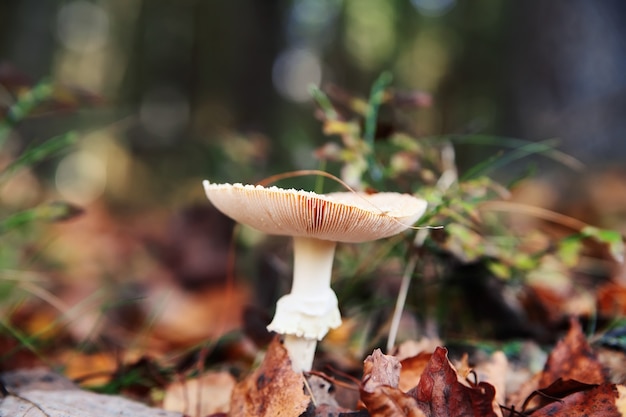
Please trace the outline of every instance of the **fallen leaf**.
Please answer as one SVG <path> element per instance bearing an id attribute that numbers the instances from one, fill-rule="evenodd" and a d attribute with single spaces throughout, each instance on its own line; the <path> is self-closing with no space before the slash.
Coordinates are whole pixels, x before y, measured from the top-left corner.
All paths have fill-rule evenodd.
<path id="1" fill-rule="evenodd" d="M 362 388 L 366 391 L 370 391 L 370 387 L 376 387 L 384 385 L 393 387 L 397 387 L 399 382 L 401 365 L 399 360 L 393 356 L 383 354 L 380 349 L 376 349 L 372 354 L 365 359 L 364 363 L 363 372 L 364 374 Z"/>
<path id="2" fill-rule="evenodd" d="M 460 382 L 457 373 L 447 358 L 447 349 L 439 347 L 434 352 L 416 388 L 408 393 L 416 399 L 421 409 L 430 417 L 461 416 L 474 416 L 478 417 L 501 416 L 499 407 L 495 400 L 495 387 L 482 381 L 474 386 L 467 386 Z"/>
<path id="3" fill-rule="evenodd" d="M 539 401 L 534 401 L 536 405 L 535 409 L 541 408 L 550 403 L 555 401 L 559 401 L 564 398 L 575 393 L 589 390 L 599 386 L 596 384 L 587 384 L 579 382 L 580 381 L 559 379 L 547 387 L 534 391 L 526 400 L 521 409 L 529 413 L 527 404 L 528 404 L 535 399 Z"/>
<path id="4" fill-rule="evenodd" d="M 114 356 L 114 352 L 106 352 L 86 353 L 78 351 L 68 351 L 61 355 L 61 360 L 65 365 L 64 373 L 69 379 L 76 380 L 84 380 L 83 386 L 97 386 L 105 384 L 110 381 L 111 377 L 120 365 Z"/>
<path id="5" fill-rule="evenodd" d="M 398 416 L 415 417 L 427 417 L 419 407 L 415 399 L 405 394 L 397 388 L 400 376 L 400 361 L 395 357 L 382 354 L 381 349 L 377 349 L 364 360 L 364 369 L 361 387 L 361 400 L 369 412 L 371 417 L 394 417 Z"/>
<path id="6" fill-rule="evenodd" d="M 496 351 L 490 357 L 489 361 L 481 363 L 474 368 L 474 372 L 476 373 L 478 380 L 490 383 L 495 389 L 495 399 L 498 404 L 505 404 L 507 388 L 507 378 L 509 375 L 509 363 L 505 354 L 501 351 Z"/>
<path id="7" fill-rule="evenodd" d="M 537 398 L 532 398 L 532 402 L 527 400 L 535 392 L 548 387 L 557 380 L 572 380 L 587 384 L 599 385 L 609 381 L 608 375 L 588 343 L 577 320 L 573 319 L 570 322 L 570 328 L 566 336 L 557 344 L 548 357 L 542 372 L 535 376 L 520 388 L 519 392 L 512 394 L 509 401 L 516 409 L 520 409 L 524 406 L 535 408 L 541 401 Z"/>
<path id="8" fill-rule="evenodd" d="M 414 356 L 401 360 L 401 366 L 399 385 L 398 385 L 401 391 L 406 392 L 418 385 L 420 378 L 430 359 L 433 354 L 426 352 L 422 352 Z"/>
<path id="9" fill-rule="evenodd" d="M 618 397 L 618 391 L 615 385 L 606 383 L 587 390 L 574 393 L 563 398 L 558 401 L 554 401 L 532 413 L 531 417 L 546 417 L 550 416 L 569 417 L 581 416 L 594 417 L 592 416 L 604 417 L 621 416 L 616 404 Z"/>
<path id="10" fill-rule="evenodd" d="M 621 416 L 626 416 L 626 386 L 622 385 L 617 385 L 616 388 L 618 393 L 618 397 L 616 401 L 616 406 Z"/>
<path id="11" fill-rule="evenodd" d="M 260 417 L 269 416 L 292 417 L 298 417 L 306 410 L 310 402 L 310 397 L 304 394 L 304 378 L 302 374 L 293 371 L 289 357 L 279 338 L 275 337 L 269 347 L 261 366 L 241 382 L 234 387 L 230 405 L 230 417 L 247 417 L 251 416 Z"/>
<path id="12" fill-rule="evenodd" d="M 570 322 L 570 329 L 565 338 L 558 343 L 549 356 L 539 381 L 539 388 L 543 388 L 548 386 L 560 378 L 565 380 L 569 379 L 574 380 L 588 384 L 601 384 L 609 380 L 601 364 L 587 341 L 585 336 L 582 331 L 580 324 L 577 320 L 573 319 Z"/>
<path id="13" fill-rule="evenodd" d="M 492 385 L 482 382 L 475 385 L 460 381 L 458 374 L 447 358 L 447 349 L 437 348 L 426 366 L 417 386 L 405 394 L 397 387 L 400 371 L 396 358 L 388 356 L 376 351 L 365 360 L 363 380 L 361 390 L 361 399 L 372 417 L 395 417 L 399 416 L 416 417 L 437 417 L 460 416 L 489 417 L 502 415 L 498 404 L 494 401 L 495 389 Z"/>
<path id="14" fill-rule="evenodd" d="M 614 282 L 609 282 L 600 286 L 596 292 L 596 296 L 599 316 L 603 317 L 612 317 L 626 315 L 626 287 Z"/>
<path id="15" fill-rule="evenodd" d="M 236 382 L 233 376 L 229 373 L 224 371 L 218 372 L 211 372 L 196 378 L 170 384 L 166 389 L 163 404 L 163 408 L 170 411 L 176 411 L 184 413 L 192 417 L 200 417 L 218 413 L 228 413 L 231 395 Z"/>

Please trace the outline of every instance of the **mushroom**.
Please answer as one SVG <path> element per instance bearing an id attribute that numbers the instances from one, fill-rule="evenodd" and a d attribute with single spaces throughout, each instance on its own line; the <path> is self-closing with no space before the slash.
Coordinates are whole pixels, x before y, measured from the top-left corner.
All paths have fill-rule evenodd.
<path id="1" fill-rule="evenodd" d="M 289 354 L 293 369 L 299 372 L 311 370 L 317 341 L 322 339 L 330 329 L 336 328 L 342 323 L 337 298 L 330 285 L 334 253 L 337 242 L 364 242 L 392 236 L 409 228 L 425 211 L 427 205 L 426 201 L 407 194 L 385 192 L 374 194 L 355 192 L 342 192 L 323 194 L 299 190 L 237 184 L 215 184 L 204 180 L 203 185 L 208 198 L 215 207 L 236 221 L 268 234 L 293 236 L 294 259 L 292 291 L 278 300 L 274 318 L 268 326 L 268 330 L 284 335 L 284 344 Z"/>

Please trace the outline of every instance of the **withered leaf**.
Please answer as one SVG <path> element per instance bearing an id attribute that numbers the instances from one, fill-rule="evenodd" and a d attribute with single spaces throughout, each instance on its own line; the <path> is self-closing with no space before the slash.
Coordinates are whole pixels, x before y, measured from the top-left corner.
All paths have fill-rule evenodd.
<path id="1" fill-rule="evenodd" d="M 616 403 L 618 396 L 618 390 L 614 384 L 605 383 L 584 391 L 579 391 L 567 396 L 559 401 L 553 402 L 537 410 L 530 415 L 533 417 L 546 417 L 550 416 L 571 417 L 585 416 L 590 417 L 618 417 L 622 415 L 618 410 Z"/>
<path id="2" fill-rule="evenodd" d="M 379 386 L 389 386 L 396 388 L 399 382 L 401 366 L 400 362 L 396 357 L 383 354 L 380 349 L 375 349 L 372 354 L 365 359 L 363 370 L 363 377 L 362 390 L 369 391 Z"/>
<path id="3" fill-rule="evenodd" d="M 166 387 L 162 407 L 167 410 L 176 411 L 193 415 L 204 416 L 220 413 L 227 413 L 230 402 L 232 391 L 235 385 L 235 379 L 231 374 L 225 371 L 209 372 L 197 378 L 194 378 L 183 381 L 177 381 Z"/>
<path id="4" fill-rule="evenodd" d="M 368 356 L 364 362 L 364 372 L 360 391 L 361 393 L 361 400 L 368 410 L 371 417 L 427 417 L 417 405 L 415 399 L 405 394 L 397 388 L 400 375 L 400 361 L 395 357 L 382 354 L 381 349 L 376 349 L 372 355 Z"/>
<path id="5" fill-rule="evenodd" d="M 438 347 L 433 354 L 425 369 L 417 386 L 405 394 L 397 388 L 399 370 L 399 366 L 393 366 L 396 362 L 379 352 L 374 354 L 365 361 L 365 371 L 361 388 L 361 398 L 371 416 L 376 417 L 439 417 L 458 416 L 481 417 L 495 417 L 501 415 L 495 412 L 500 409 L 494 401 L 495 393 L 494 387 L 486 383 L 480 383 L 474 386 L 466 385 L 459 381 L 458 375 L 447 357 L 447 349 Z M 381 369 L 376 369 L 377 364 L 381 364 Z"/>
<path id="6" fill-rule="evenodd" d="M 564 339 L 557 344 L 549 356 L 543 370 L 538 387 L 543 388 L 547 387 L 560 378 L 564 380 L 574 380 L 588 384 L 601 384 L 609 380 L 601 364 L 592 350 L 583 333 L 580 324 L 575 318 L 570 321 L 570 329 Z"/>
<path id="7" fill-rule="evenodd" d="M 267 416 L 298 417 L 307 409 L 310 399 L 304 392 L 304 378 L 302 374 L 294 372 L 287 352 L 277 336 L 271 343 L 261 366 L 245 379 L 236 385 L 231 398 L 230 411 L 230 417 L 246 417 L 250 416 L 261 417 Z"/>
<path id="8" fill-rule="evenodd" d="M 598 385 L 609 381 L 603 367 L 588 343 L 577 320 L 573 319 L 570 322 L 570 328 L 564 339 L 559 342 L 551 352 L 541 373 L 537 375 L 510 398 L 510 403 L 517 408 L 525 407 L 536 408 L 542 401 L 534 393 L 549 386 L 559 379 L 576 381 L 586 384 Z"/>
<path id="9" fill-rule="evenodd" d="M 433 354 L 426 352 L 422 352 L 414 356 L 406 358 L 401 361 L 401 367 L 399 384 L 399 388 L 404 392 L 405 392 L 415 387 L 419 382 L 420 378 L 430 359 Z"/>
<path id="10" fill-rule="evenodd" d="M 458 380 L 458 375 L 447 358 L 447 349 L 439 347 L 434 352 L 416 388 L 407 393 L 416 399 L 419 407 L 423 410 L 425 415 L 432 417 L 459 416 L 474 416 L 479 417 L 498 416 L 495 410 L 500 408 L 494 402 L 495 390 L 492 385 L 482 382 L 474 386 L 466 386 Z"/>
<path id="11" fill-rule="evenodd" d="M 540 408 L 551 402 L 557 401 L 572 394 L 594 388 L 598 386 L 597 384 L 587 384 L 574 380 L 564 380 L 560 377 L 548 387 L 534 391 L 526 400 L 521 410 L 527 410 L 527 404 L 533 399 L 537 400 L 541 403 Z"/>
<path id="12" fill-rule="evenodd" d="M 404 393 L 397 388 L 383 385 L 375 388 L 370 392 L 361 390 L 361 400 L 365 405 L 371 417 L 430 417 L 430 415 L 425 414 L 419 406 L 414 398 Z"/>

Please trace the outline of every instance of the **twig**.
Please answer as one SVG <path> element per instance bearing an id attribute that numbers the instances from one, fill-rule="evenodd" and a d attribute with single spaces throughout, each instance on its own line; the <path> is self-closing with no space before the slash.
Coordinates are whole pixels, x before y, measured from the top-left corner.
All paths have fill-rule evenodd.
<path id="1" fill-rule="evenodd" d="M 390 328 L 390 330 L 386 348 L 387 352 L 391 351 L 395 344 L 402 313 L 405 305 L 411 278 L 416 267 L 418 255 L 415 252 L 410 258 L 405 269 L 402 279 Z"/>

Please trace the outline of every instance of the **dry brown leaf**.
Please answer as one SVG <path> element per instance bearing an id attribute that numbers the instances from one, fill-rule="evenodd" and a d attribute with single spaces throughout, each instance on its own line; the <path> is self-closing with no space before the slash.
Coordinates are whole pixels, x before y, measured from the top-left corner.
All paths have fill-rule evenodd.
<path id="1" fill-rule="evenodd" d="M 417 387 L 407 394 L 415 397 L 421 409 L 430 417 L 463 416 L 474 416 L 478 417 L 501 416 L 500 408 L 495 401 L 495 388 L 487 383 L 481 382 L 474 386 L 467 386 L 459 382 L 457 373 L 447 358 L 447 349 L 441 347 L 436 349 L 423 374 Z"/>
<path id="2" fill-rule="evenodd" d="M 405 392 L 417 386 L 419 382 L 420 378 L 430 359 L 432 354 L 428 352 L 422 352 L 415 356 L 409 357 L 401 361 L 402 369 L 401 367 L 400 376 L 399 387 L 401 391 Z"/>
<path id="3" fill-rule="evenodd" d="M 587 390 L 576 392 L 565 397 L 557 401 L 552 402 L 532 413 L 532 417 L 547 417 L 551 416 L 570 417 L 575 417 L 584 416 L 591 417 L 595 416 L 600 417 L 604 417 L 621 416 L 616 404 L 618 397 L 618 392 L 616 386 L 612 384 L 605 383 Z"/>
<path id="4" fill-rule="evenodd" d="M 68 351 L 63 352 L 60 356 L 60 361 L 65 364 L 64 374 L 70 379 L 75 380 L 86 380 L 82 385 L 89 386 L 96 386 L 104 384 L 110 381 L 111 377 L 119 367 L 119 362 L 115 356 L 115 352 L 108 352 L 86 353 L 78 351 Z"/>
<path id="5" fill-rule="evenodd" d="M 397 387 L 400 371 L 395 358 L 384 355 L 377 351 L 365 361 L 363 381 L 361 389 L 361 399 L 372 417 L 423 417 L 473 416 L 478 417 L 502 416 L 499 407 L 495 401 L 495 390 L 493 386 L 482 382 L 474 386 L 465 385 L 459 381 L 458 375 L 447 357 L 447 350 L 443 348 L 437 348 L 430 359 L 424 370 L 419 383 L 415 388 L 405 394 Z"/>
<path id="6" fill-rule="evenodd" d="M 527 398 L 540 389 L 546 388 L 559 379 L 577 381 L 582 383 L 598 385 L 610 381 L 603 367 L 588 343 L 577 320 L 572 319 L 570 323 L 570 329 L 565 337 L 555 347 L 549 356 L 542 372 L 523 385 L 518 392 L 511 395 L 509 402 L 517 409 L 521 409 L 525 402 L 530 407 L 536 407 L 539 402 L 539 398 L 533 398 L 533 401 L 527 402 Z"/>
<path id="7" fill-rule="evenodd" d="M 363 377 L 362 389 L 369 392 L 373 388 L 384 385 L 396 388 L 399 382 L 401 365 L 399 360 L 393 356 L 383 354 L 380 349 L 376 349 L 372 354 L 365 359 L 363 369 L 364 376 Z"/>
<path id="8" fill-rule="evenodd" d="M 474 368 L 474 372 L 476 373 L 478 380 L 487 382 L 494 386 L 496 395 L 495 399 L 498 404 L 505 404 L 506 395 L 507 377 L 509 373 L 509 364 L 506 355 L 501 351 L 496 351 L 490 357 L 489 361 L 480 363 Z"/>
<path id="9" fill-rule="evenodd" d="M 555 401 L 559 401 L 568 396 L 576 393 L 590 390 L 598 386 L 597 384 L 587 384 L 579 382 L 580 381 L 559 379 L 547 387 L 534 391 L 526 400 L 521 409 L 525 412 L 530 413 L 535 410 L 543 407 Z M 533 408 L 531 411 L 527 405 L 533 402 Z"/>
<path id="10" fill-rule="evenodd" d="M 418 407 L 415 399 L 405 394 L 397 388 L 400 376 L 400 362 L 396 357 L 382 354 L 381 349 L 377 349 L 364 360 L 364 372 L 361 387 L 361 399 L 368 411 L 371 417 L 394 417 L 398 416 L 415 417 L 427 417 Z"/>
<path id="11" fill-rule="evenodd" d="M 302 374 L 293 371 L 289 357 L 278 336 L 271 343 L 261 366 L 244 380 L 236 385 L 230 403 L 230 417 L 247 417 L 251 416 L 260 417 L 268 416 L 287 417 L 298 417 L 306 410 L 310 402 L 310 397 L 304 394 L 304 378 Z"/>
<path id="12" fill-rule="evenodd" d="M 601 384 L 608 381 L 608 377 L 599 361 L 589 345 L 578 321 L 573 318 L 570 322 L 570 329 L 565 338 L 558 343 L 549 356 L 539 381 L 539 388 L 543 388 L 548 386 L 559 378 L 574 380 L 588 384 Z"/>
<path id="13" fill-rule="evenodd" d="M 231 395 L 236 382 L 233 376 L 229 372 L 222 371 L 220 372 L 211 372 L 196 378 L 170 384 L 166 389 L 163 404 L 163 408 L 170 411 L 176 411 L 184 413 L 192 417 L 200 417 L 218 413 L 228 413 Z"/>
<path id="14" fill-rule="evenodd" d="M 616 406 L 619 412 L 622 417 L 626 417 L 626 386 L 622 385 L 617 385 L 616 388 L 618 393 L 618 397 L 616 401 Z"/>
<path id="15" fill-rule="evenodd" d="M 600 286 L 596 292 L 596 296 L 598 308 L 598 313 L 603 317 L 611 317 L 620 316 L 626 314 L 626 287 L 614 282 L 609 282 Z"/>
<path id="16" fill-rule="evenodd" d="M 361 398 L 367 409 L 371 417 L 430 417 L 422 411 L 415 399 L 405 394 L 397 388 L 383 385 L 375 388 L 371 392 L 361 391 Z"/>

